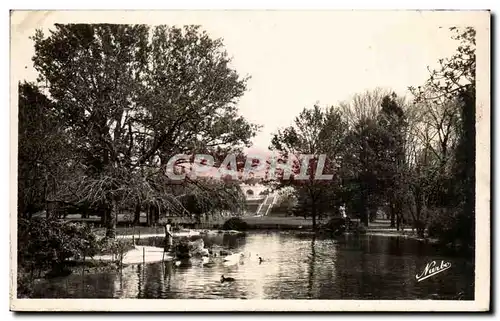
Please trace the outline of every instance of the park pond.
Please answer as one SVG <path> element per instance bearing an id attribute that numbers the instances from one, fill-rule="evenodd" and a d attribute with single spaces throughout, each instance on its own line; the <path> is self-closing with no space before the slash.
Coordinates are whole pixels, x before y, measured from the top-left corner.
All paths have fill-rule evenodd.
<path id="1" fill-rule="evenodd" d="M 234 262 L 215 261 L 207 265 L 200 259 L 192 259 L 176 264 L 172 261 L 142 264 L 127 264 L 122 269 L 88 273 L 84 271 L 67 276 L 36 281 L 34 292 L 34 298 L 132 298 L 165 299 L 331 299 L 339 300 L 346 299 L 380 300 L 397 299 L 453 299 L 472 300 L 474 296 L 474 265 L 472 261 L 452 251 L 419 241 L 395 236 L 369 235 L 347 235 L 335 238 L 313 238 L 311 235 L 283 232 L 251 232 L 245 235 L 216 235 L 204 236 L 205 245 L 222 247 L 236 253 L 243 253 L 245 257 Z M 416 276 L 422 274 L 427 264 L 433 261 L 450 263 L 452 267 L 418 282 Z M 235 278 L 234 282 L 221 282 L 221 276 Z M 262 262 L 258 261 L 259 256 L 263 258 Z"/>

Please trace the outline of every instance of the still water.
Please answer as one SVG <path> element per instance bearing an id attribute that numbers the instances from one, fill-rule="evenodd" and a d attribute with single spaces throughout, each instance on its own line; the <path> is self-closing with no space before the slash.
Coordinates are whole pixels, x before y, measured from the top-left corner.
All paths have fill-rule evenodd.
<path id="1" fill-rule="evenodd" d="M 258 233 L 242 236 L 220 235 L 204 238 L 206 246 L 220 245 L 234 252 L 244 252 L 247 258 L 229 264 L 220 261 L 208 266 L 196 259 L 176 267 L 172 262 L 128 265 L 121 271 L 78 275 L 74 274 L 67 277 L 41 281 L 35 287 L 35 297 L 52 298 L 107 298 L 218 299 L 222 298 L 245 299 L 436 299 L 453 299 L 472 300 L 474 295 L 474 268 L 473 263 L 453 253 L 445 253 L 442 249 L 414 240 L 395 237 L 370 235 L 358 236 L 344 236 L 336 240 L 307 237 L 284 232 Z M 443 261 L 451 263 L 451 268 L 417 283 L 416 275 L 421 274 L 426 265 L 433 260 L 437 262 Z M 236 281 L 221 283 L 220 278 L 222 274 L 226 277 L 232 277 Z M 258 256 L 265 260 L 259 264 Z"/>

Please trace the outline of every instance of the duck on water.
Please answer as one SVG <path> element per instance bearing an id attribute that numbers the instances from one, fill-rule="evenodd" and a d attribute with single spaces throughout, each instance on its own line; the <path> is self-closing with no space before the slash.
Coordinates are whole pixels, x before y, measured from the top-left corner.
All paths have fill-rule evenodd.
<path id="1" fill-rule="evenodd" d="M 235 279 L 231 277 L 224 277 L 224 275 L 221 275 L 221 283 L 227 282 L 231 282 L 235 281 Z"/>

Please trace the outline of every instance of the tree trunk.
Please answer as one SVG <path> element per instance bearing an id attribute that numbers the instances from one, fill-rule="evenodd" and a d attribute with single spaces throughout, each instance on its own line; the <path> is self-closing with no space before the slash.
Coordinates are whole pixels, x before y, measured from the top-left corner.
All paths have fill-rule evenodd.
<path id="1" fill-rule="evenodd" d="M 48 183 L 46 178 L 44 188 L 45 207 L 46 214 L 46 218 L 49 218 L 49 210 L 48 193 Z"/>
<path id="2" fill-rule="evenodd" d="M 369 221 L 369 209 L 368 209 L 366 200 L 363 194 L 360 204 L 359 205 L 360 222 L 366 227 L 368 227 Z"/>
<path id="3" fill-rule="evenodd" d="M 316 219 L 316 215 L 317 215 L 315 207 L 313 206 L 311 211 L 312 221 L 312 225 L 313 231 L 316 231 L 317 227 Z"/>
<path id="4" fill-rule="evenodd" d="M 360 190 L 360 200 L 358 205 L 357 206 L 357 210 L 360 216 L 360 223 L 364 225 L 366 227 L 368 227 L 369 223 L 369 208 L 368 193 L 368 189 L 364 181 L 362 180 L 361 179 Z"/>
<path id="5" fill-rule="evenodd" d="M 417 203 L 416 210 L 416 218 L 415 227 L 417 231 L 417 235 L 422 238 L 424 237 L 425 224 L 424 223 L 422 220 L 423 213 L 422 213 L 424 209 L 423 200 L 420 196 L 419 198 L 419 202 Z"/>
<path id="6" fill-rule="evenodd" d="M 140 222 L 140 217 L 141 207 L 139 203 L 137 203 L 135 207 L 135 209 L 133 223 L 132 223 L 134 226 L 139 224 Z"/>
<path id="7" fill-rule="evenodd" d="M 421 217 L 422 211 L 422 199 L 419 191 L 418 191 L 415 196 L 415 212 L 414 225 L 417 230 L 417 235 L 418 233 L 418 231 Z"/>
<path id="8" fill-rule="evenodd" d="M 150 206 L 149 209 L 149 213 L 148 226 L 154 226 L 154 212 L 155 208 L 154 206 Z"/>
<path id="9" fill-rule="evenodd" d="M 420 220 L 418 220 L 416 226 L 417 233 L 418 237 L 423 238 L 424 238 L 425 234 L 425 224 Z"/>
<path id="10" fill-rule="evenodd" d="M 365 208 L 363 218 L 363 222 L 366 228 L 367 227 L 369 226 L 370 219 L 369 221 L 370 211 L 368 208 Z"/>
<path id="11" fill-rule="evenodd" d="M 46 217 L 48 220 L 51 216 L 52 209 L 51 208 L 51 204 L 50 202 L 46 202 Z"/>
<path id="12" fill-rule="evenodd" d="M 395 227 L 395 210 L 394 205 L 391 201 L 390 206 L 390 227 L 393 228 Z"/>
<path id="13" fill-rule="evenodd" d="M 106 223 L 108 220 L 109 213 L 109 209 L 100 209 L 101 217 L 101 226 L 106 226 Z"/>
<path id="14" fill-rule="evenodd" d="M 114 239 L 116 236 L 117 210 L 118 211 L 117 207 L 116 200 L 112 200 L 111 206 L 110 208 L 107 212 L 105 226 L 106 224 L 106 238 L 109 238 Z"/>
<path id="15" fill-rule="evenodd" d="M 376 207 L 370 207 L 369 220 L 371 222 L 372 222 L 377 218 L 377 214 L 378 208 Z"/>
<path id="16" fill-rule="evenodd" d="M 153 220 L 154 220 L 153 224 L 156 226 L 159 222 L 160 213 L 159 208 L 159 206 L 155 206 L 154 209 L 154 215 Z"/>

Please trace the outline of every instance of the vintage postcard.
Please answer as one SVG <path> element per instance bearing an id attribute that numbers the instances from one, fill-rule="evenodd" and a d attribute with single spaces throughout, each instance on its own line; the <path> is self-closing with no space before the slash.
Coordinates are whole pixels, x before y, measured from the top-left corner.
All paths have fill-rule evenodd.
<path id="1" fill-rule="evenodd" d="M 490 311 L 490 11 L 201 11 L 167 11 L 11 11 L 10 59 L 11 65 L 11 205 L 10 309 L 14 311 Z"/>

